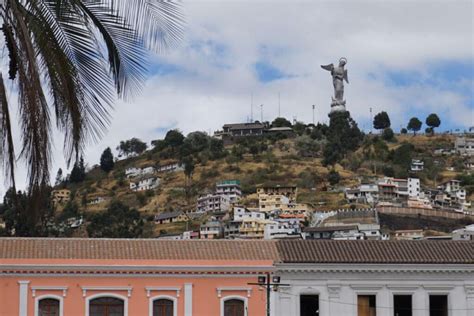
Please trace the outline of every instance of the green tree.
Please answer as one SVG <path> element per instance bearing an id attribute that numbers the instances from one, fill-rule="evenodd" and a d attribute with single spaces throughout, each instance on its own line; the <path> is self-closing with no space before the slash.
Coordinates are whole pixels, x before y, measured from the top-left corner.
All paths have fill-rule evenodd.
<path id="1" fill-rule="evenodd" d="M 271 124 L 272 127 L 292 127 L 292 123 L 285 118 L 281 117 L 278 117 L 274 119 L 274 120 Z"/>
<path id="2" fill-rule="evenodd" d="M 141 236 L 144 224 L 139 212 L 135 209 L 130 209 L 129 207 L 118 201 L 112 201 L 111 205 L 109 206 L 107 210 L 102 212 L 93 214 L 90 218 L 90 222 L 87 228 L 88 236 L 94 238 L 136 238 Z"/>
<path id="3" fill-rule="evenodd" d="M 300 136 L 304 134 L 305 131 L 307 126 L 303 123 L 301 122 L 297 122 L 293 125 L 293 129 L 296 134 L 300 135 Z"/>
<path id="4" fill-rule="evenodd" d="M 407 134 L 408 132 L 409 131 L 405 128 L 401 128 L 400 133 L 403 134 Z"/>
<path id="5" fill-rule="evenodd" d="M 345 111 L 346 112 L 335 112 L 330 115 L 330 124 L 327 133 L 327 142 L 323 152 L 323 165 L 333 165 L 337 162 L 341 161 L 349 152 L 354 151 L 359 147 L 363 139 L 363 134 L 359 129 L 356 122 L 351 117 L 349 112 Z"/>
<path id="6" fill-rule="evenodd" d="M 375 129 L 379 130 L 383 130 L 390 127 L 391 125 L 390 119 L 387 113 L 388 112 L 383 111 L 374 116 L 373 125 Z"/>
<path id="7" fill-rule="evenodd" d="M 138 155 L 144 152 L 147 148 L 147 144 L 137 138 L 133 138 L 125 141 L 121 141 L 119 145 L 116 149 L 119 151 L 119 155 L 124 155 L 128 157 L 128 156 L 133 155 Z"/>
<path id="8" fill-rule="evenodd" d="M 114 158 L 111 150 L 109 146 L 108 148 L 105 149 L 101 156 L 100 161 L 100 166 L 102 170 L 108 173 L 109 172 L 114 168 Z"/>
<path id="9" fill-rule="evenodd" d="M 416 135 L 416 131 L 417 132 L 421 129 L 422 123 L 418 118 L 414 117 L 412 117 L 409 122 L 407 126 L 407 129 L 411 131 L 413 131 L 414 135 Z"/>
<path id="10" fill-rule="evenodd" d="M 434 134 L 434 129 L 440 126 L 441 125 L 441 121 L 438 116 L 437 114 L 433 113 L 426 118 L 426 125 L 428 125 L 431 129 L 432 134 Z"/>
<path id="11" fill-rule="evenodd" d="M 179 130 L 175 129 L 167 132 L 167 133 L 164 140 L 167 146 L 169 146 L 173 148 L 176 148 L 182 145 L 184 141 L 185 137 L 183 135 Z"/>
<path id="12" fill-rule="evenodd" d="M 226 154 L 223 141 L 218 139 L 212 138 L 211 138 L 209 143 L 209 147 L 210 159 L 214 160 L 219 159 L 225 156 Z"/>
<path id="13" fill-rule="evenodd" d="M 183 21 L 180 5 L 173 2 L 137 0 L 100 1 L 72 0 L 53 1 L 45 0 L 5 0 L 0 7 L 0 18 L 4 37 L 3 48 L 9 61 L 8 76 L 12 84 L 5 84 L 3 69 L 0 75 L 0 133 L 1 144 L 0 159 L 6 167 L 13 186 L 15 185 L 14 178 L 15 147 L 13 142 L 12 127 L 17 125 L 12 122 L 10 99 L 17 99 L 18 103 L 19 123 L 22 139 L 20 151 L 28 169 L 30 192 L 39 192 L 39 187 L 50 181 L 50 174 L 54 121 L 65 136 L 64 147 L 68 163 L 78 157 L 88 141 L 101 138 L 110 120 L 113 103 L 116 98 L 130 98 L 139 88 L 144 81 L 147 70 L 147 50 L 158 51 L 174 44 L 181 39 Z M 9 97 L 7 92 L 14 94 L 18 97 Z M 6 87 L 12 86 L 9 92 Z"/>
<path id="14" fill-rule="evenodd" d="M 339 183 L 341 179 L 340 174 L 335 170 L 333 169 L 329 172 L 328 177 L 328 182 L 329 182 L 331 186 L 333 186 Z"/>
<path id="15" fill-rule="evenodd" d="M 387 141 L 392 141 L 394 138 L 394 133 L 392 129 L 388 127 L 384 129 L 382 134 L 382 138 Z"/>
<path id="16" fill-rule="evenodd" d="M 72 170 L 70 175 L 69 180 L 72 183 L 79 183 L 85 180 L 86 175 L 85 170 L 85 166 L 84 161 L 82 156 L 79 161 L 75 163 Z"/>

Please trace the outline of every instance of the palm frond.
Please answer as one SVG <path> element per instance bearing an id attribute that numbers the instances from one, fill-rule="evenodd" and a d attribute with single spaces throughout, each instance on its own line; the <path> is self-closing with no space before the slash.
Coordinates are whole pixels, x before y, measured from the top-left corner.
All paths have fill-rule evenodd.
<path id="1" fill-rule="evenodd" d="M 10 179 L 11 185 L 15 193 L 16 190 L 15 179 L 14 175 L 15 163 L 15 156 L 11 122 L 8 101 L 7 95 L 4 83 L 2 74 L 0 72 L 0 161 L 2 161 L 5 171 L 6 177 Z"/>

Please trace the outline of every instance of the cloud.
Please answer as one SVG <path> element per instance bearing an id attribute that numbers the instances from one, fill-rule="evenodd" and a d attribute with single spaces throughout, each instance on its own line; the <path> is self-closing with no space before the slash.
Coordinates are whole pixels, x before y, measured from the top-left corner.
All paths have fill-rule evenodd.
<path id="1" fill-rule="evenodd" d="M 330 75 L 320 68 L 321 64 L 336 63 L 342 55 L 347 57 L 350 83 L 344 91 L 348 109 L 363 129 L 370 129 L 370 106 L 376 113 L 383 110 L 387 111 L 395 128 L 405 124 L 411 116 L 416 115 L 423 121 L 428 113 L 438 112 L 442 120 L 441 130 L 474 125 L 474 105 L 472 92 L 473 36 L 472 1 L 466 0 L 453 2 L 420 0 L 414 1 L 348 1 L 202 1 L 184 2 L 187 24 L 186 34 L 181 46 L 162 55 L 153 57 L 150 76 L 140 96 L 129 103 L 117 102 L 109 131 L 100 143 L 88 146 L 85 156 L 89 164 L 98 163 L 101 152 L 107 147 L 115 148 L 121 140 L 137 137 L 147 141 L 163 137 L 168 128 L 178 128 L 186 133 L 196 130 L 211 132 L 220 128 L 224 123 L 245 121 L 251 116 L 251 94 L 255 105 L 263 104 L 264 120 L 271 120 L 278 115 L 279 93 L 282 116 L 309 122 L 312 118 L 312 105 L 316 104 L 316 121 L 327 122 L 333 88 Z M 65 167 L 61 151 L 61 138 L 57 137 L 53 175 L 59 166 Z M 253 118 L 260 118 L 260 109 L 253 107 Z"/>

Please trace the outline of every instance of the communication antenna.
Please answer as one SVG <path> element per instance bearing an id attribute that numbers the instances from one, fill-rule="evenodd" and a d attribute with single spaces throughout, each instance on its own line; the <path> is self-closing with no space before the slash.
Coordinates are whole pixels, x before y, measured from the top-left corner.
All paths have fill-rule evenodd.
<path id="1" fill-rule="evenodd" d="M 312 107 L 312 120 L 314 126 L 315 124 L 315 109 L 316 105 L 313 104 Z"/>
<path id="2" fill-rule="evenodd" d="M 253 121 L 253 93 L 251 93 L 251 107 L 250 120 L 251 124 Z"/>
<path id="3" fill-rule="evenodd" d="M 263 123 L 263 104 L 260 105 L 261 113 L 261 123 Z"/>
<path id="4" fill-rule="evenodd" d="M 280 95 L 280 91 L 278 94 L 278 117 L 281 117 L 281 110 Z"/>
<path id="5" fill-rule="evenodd" d="M 372 107 L 370 107 L 370 121 L 371 119 L 370 123 L 371 129 L 370 127 L 371 131 L 371 134 L 373 134 L 373 122 L 372 111 Z"/>

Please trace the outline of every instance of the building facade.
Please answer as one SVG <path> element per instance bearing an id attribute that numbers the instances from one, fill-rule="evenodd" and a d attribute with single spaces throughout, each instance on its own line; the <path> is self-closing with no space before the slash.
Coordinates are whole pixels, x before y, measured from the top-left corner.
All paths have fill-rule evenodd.
<path id="1" fill-rule="evenodd" d="M 321 241 L 288 240 L 236 241 L 165 240 L 0 238 L 0 316 L 7 316 L 262 316 L 266 315 L 266 294 L 258 284 L 259 276 L 279 277 L 280 286 L 273 287 L 270 296 L 270 316 L 286 316 L 472 316 L 474 309 L 474 258 L 472 254 L 474 243 L 470 241 Z"/>
<path id="2" fill-rule="evenodd" d="M 239 201 L 242 196 L 242 193 L 240 185 L 240 181 L 236 180 L 224 180 L 226 181 L 221 181 L 216 183 L 216 194 L 228 197 L 230 203 L 235 203 Z"/>
<path id="3" fill-rule="evenodd" d="M 208 194 L 199 197 L 197 203 L 197 212 L 204 213 L 227 212 L 230 208 L 230 199 L 226 196 L 214 194 Z"/>

